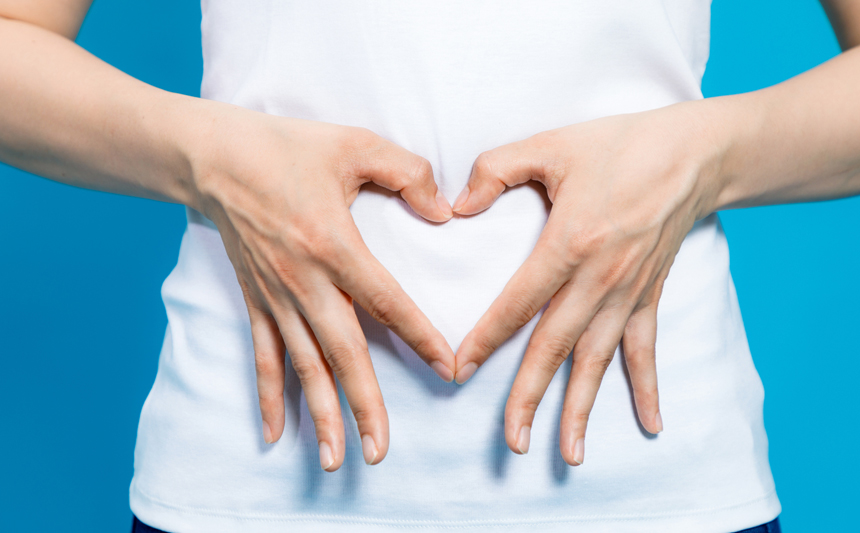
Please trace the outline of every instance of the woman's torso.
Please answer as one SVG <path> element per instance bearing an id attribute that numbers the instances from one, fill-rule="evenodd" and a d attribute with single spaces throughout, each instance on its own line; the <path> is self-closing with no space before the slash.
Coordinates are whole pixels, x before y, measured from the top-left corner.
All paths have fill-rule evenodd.
<path id="1" fill-rule="evenodd" d="M 766 522 L 778 514 L 762 420 L 763 390 L 751 361 L 729 271 L 726 241 L 715 216 L 696 224 L 678 255 L 661 299 L 657 351 L 664 433 L 650 437 L 638 425 L 620 353 L 606 374 L 589 424 L 586 464 L 572 470 L 558 454 L 558 421 L 568 366 L 558 373 L 537 413 L 528 456 L 508 452 L 501 427 L 505 400 L 534 321 L 501 347 L 465 386 L 443 383 L 395 336 L 358 310 L 390 416 L 391 446 L 385 462 L 373 467 L 364 466 L 353 420 L 347 413 L 347 457 L 343 468 L 333 475 L 320 470 L 313 428 L 296 379 L 288 379 L 285 437 L 272 447 L 262 443 L 249 326 L 243 300 L 217 231 L 201 215 L 191 212 L 178 264 L 162 288 L 169 322 L 156 382 L 142 412 L 131 492 L 132 508 L 145 523 L 170 531 L 286 531 L 420 529 L 628 531 L 732 531 Z M 366 127 L 430 160 L 442 191 L 452 200 L 465 183 L 478 153 L 541 131 L 607 115 L 644 110 L 701 97 L 699 86 L 708 52 L 709 4 L 706 0 L 535 0 L 483 1 L 205 0 L 203 4 L 204 71 L 203 96 L 279 115 Z M 524 186 L 507 191 L 486 213 L 437 225 L 420 220 L 397 196 L 373 189 L 362 192 L 352 207 L 353 216 L 373 254 L 387 267 L 455 349 L 529 253 L 545 221 L 549 203 L 538 187 Z"/>

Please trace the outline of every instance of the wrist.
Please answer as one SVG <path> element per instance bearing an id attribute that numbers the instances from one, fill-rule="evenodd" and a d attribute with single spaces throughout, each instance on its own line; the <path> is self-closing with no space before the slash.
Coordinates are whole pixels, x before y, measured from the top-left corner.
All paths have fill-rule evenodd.
<path id="1" fill-rule="evenodd" d="M 133 141 L 127 143 L 126 155 L 128 160 L 122 173 L 148 190 L 146 196 L 165 201 L 193 206 L 195 198 L 189 146 L 190 134 L 194 120 L 191 115 L 197 99 L 189 96 L 167 92 L 147 86 L 145 90 L 125 98 L 138 103 L 127 116 L 131 122 L 123 127 L 123 131 L 133 132 Z"/>
<path id="2" fill-rule="evenodd" d="M 702 189 L 701 218 L 717 211 L 744 206 L 749 201 L 750 193 L 745 185 L 744 177 L 749 173 L 744 170 L 750 163 L 750 155 L 754 156 L 755 139 L 763 124 L 766 108 L 753 96 L 755 93 L 710 98 L 699 101 L 702 111 L 699 116 L 703 130 L 701 152 L 704 156 L 700 165 L 700 178 Z"/>
<path id="3" fill-rule="evenodd" d="M 203 212 L 203 199 L 206 189 L 206 162 L 211 160 L 211 151 L 219 149 L 213 145 L 216 132 L 225 126 L 219 124 L 223 121 L 224 111 L 221 107 L 230 107 L 223 103 L 172 93 L 166 93 L 158 106 L 159 112 L 158 127 L 160 131 L 160 137 L 166 141 L 167 149 L 170 153 L 170 177 L 167 181 L 165 194 L 173 201 Z"/>

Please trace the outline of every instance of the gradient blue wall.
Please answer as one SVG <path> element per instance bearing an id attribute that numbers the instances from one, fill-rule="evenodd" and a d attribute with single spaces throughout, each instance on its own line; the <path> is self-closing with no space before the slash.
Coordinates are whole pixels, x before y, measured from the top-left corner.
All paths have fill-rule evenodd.
<path id="1" fill-rule="evenodd" d="M 160 284 L 175 262 L 185 218 L 181 207 L 69 188 L 0 165 L 0 529 L 7 531 L 115 532 L 128 530 L 131 517 L 127 502 L 137 418 L 154 376 L 166 320 L 159 296 Z M 856 377 L 860 373 L 859 350 L 851 332 L 860 318 L 860 198 L 843 201 L 727 212 L 722 215 L 732 250 L 732 265 L 753 354 L 766 388 L 765 419 L 771 442 L 771 460 L 784 510 L 783 519 L 787 532 L 823 531 L 851 526 L 860 468 L 857 450 Z M 782 81 L 839 53 L 821 8 L 812 0 L 714 0 L 712 53 L 703 88 L 707 97 L 752 90 Z M 191 1 L 96 1 L 77 42 L 113 65 L 160 88 L 197 95 L 201 73 L 199 6 Z"/>
<path id="2" fill-rule="evenodd" d="M 732 268 L 753 357 L 765 385 L 765 422 L 770 441 L 770 459 L 783 509 L 782 523 L 788 533 L 858 531 L 855 506 L 860 465 L 857 452 L 858 398 L 857 376 L 860 372 L 860 349 L 855 339 L 860 312 L 860 197 L 838 201 L 740 210 L 721 213 L 730 244 Z M 743 92 L 770 86 L 814 67 L 840 52 L 821 7 L 814 0 L 714 0 L 712 22 L 712 52 L 703 85 L 706 97 Z"/>

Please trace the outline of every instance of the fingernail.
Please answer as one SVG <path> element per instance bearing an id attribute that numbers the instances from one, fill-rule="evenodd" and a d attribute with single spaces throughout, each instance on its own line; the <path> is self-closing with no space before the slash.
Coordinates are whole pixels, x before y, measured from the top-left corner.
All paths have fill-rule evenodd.
<path id="1" fill-rule="evenodd" d="M 529 449 L 530 439 L 530 426 L 523 426 L 520 430 L 518 438 L 516 445 L 521 454 L 527 454 Z"/>
<path id="2" fill-rule="evenodd" d="M 273 441 L 272 432 L 270 427 L 268 423 L 264 421 L 263 422 L 263 432 L 264 440 L 267 444 L 271 444 Z"/>
<path id="3" fill-rule="evenodd" d="M 477 364 L 470 362 L 465 365 L 457 372 L 455 380 L 459 384 L 463 384 L 474 374 L 477 369 Z"/>
<path id="4" fill-rule="evenodd" d="M 328 470 L 332 466 L 334 462 L 334 458 L 332 450 L 328 443 L 323 441 L 319 445 L 320 463 L 323 470 Z"/>
<path id="5" fill-rule="evenodd" d="M 456 199 L 452 210 L 456 212 L 464 206 L 468 198 L 470 190 L 467 184 Z"/>
<path id="6" fill-rule="evenodd" d="M 663 431 L 663 423 L 661 413 L 658 411 L 655 417 L 656 433 L 659 433 Z"/>
<path id="7" fill-rule="evenodd" d="M 580 437 L 575 443 L 573 453 L 573 460 L 576 464 L 575 466 L 583 464 L 584 460 L 584 439 Z"/>
<path id="8" fill-rule="evenodd" d="M 445 365 L 439 361 L 434 361 L 430 366 L 441 379 L 447 383 L 450 383 L 454 378 L 454 373 Z"/>
<path id="9" fill-rule="evenodd" d="M 452 218 L 453 214 L 452 209 L 450 205 L 447 200 L 441 192 L 441 190 L 437 190 L 436 197 L 436 201 L 439 207 L 446 219 Z"/>
<path id="10" fill-rule="evenodd" d="M 364 435 L 361 440 L 362 442 L 362 446 L 363 454 L 366 464 L 372 465 L 376 459 L 378 454 L 378 450 L 373 439 L 370 435 Z"/>

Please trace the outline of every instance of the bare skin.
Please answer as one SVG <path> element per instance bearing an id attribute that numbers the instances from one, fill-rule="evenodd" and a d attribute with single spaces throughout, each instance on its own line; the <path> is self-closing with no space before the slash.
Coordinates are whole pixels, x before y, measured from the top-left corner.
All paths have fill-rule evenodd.
<path id="1" fill-rule="evenodd" d="M 453 215 L 450 206 L 438 193 L 428 161 L 361 129 L 270 116 L 229 105 L 171 94 L 139 82 L 91 56 L 72 42 L 89 7 L 90 0 L 0 0 L 0 155 L 0 160 L 71 185 L 186 204 L 216 222 L 246 298 L 253 334 L 264 439 L 273 443 L 283 433 L 285 348 L 302 384 L 316 428 L 322 468 L 333 472 L 342 464 L 345 448 L 335 376 L 343 386 L 361 434 L 366 462 L 374 465 L 386 457 L 389 421 L 352 305 L 353 299 L 404 339 L 444 380 L 466 381 L 495 348 L 551 300 L 531 340 L 506 408 L 506 439 L 514 452 L 528 452 L 528 430 L 548 381 L 571 350 L 575 361 L 562 417 L 561 451 L 570 465 L 583 463 L 585 426 L 605 367 L 622 339 L 642 424 L 651 432 L 661 431 L 654 357 L 656 310 L 661 288 L 681 241 L 695 221 L 719 209 L 847 196 L 860 192 L 860 52 L 853 50 L 793 80 L 765 91 L 673 106 L 644 113 L 602 119 L 549 132 L 479 155 L 468 185 L 453 211 L 466 215 L 487 209 L 506 187 L 535 178 L 545 184 L 555 205 L 536 250 L 454 354 L 436 329 L 365 247 L 347 209 L 363 183 L 372 181 L 399 193 L 420 216 L 442 223 Z M 833 0 L 825 4 L 845 49 L 860 40 L 860 14 L 854 0 Z"/>
<path id="2" fill-rule="evenodd" d="M 621 343 L 641 424 L 653 434 L 664 429 L 659 407 L 655 355 L 657 308 L 663 284 L 683 240 L 695 222 L 721 209 L 837 198 L 860 194 L 860 48 L 847 49 L 860 43 L 860 3 L 840 0 L 826 4 L 846 53 L 778 86 L 746 94 L 682 103 L 653 111 L 610 117 L 549 131 L 481 154 L 475 162 L 470 180 L 452 208 L 459 214 L 474 214 L 488 208 L 506 188 L 534 179 L 545 185 L 553 206 L 547 224 L 533 252 L 463 342 L 457 352 L 457 383 L 465 382 L 495 349 L 549 302 L 532 335 L 506 406 L 506 440 L 512 452 L 527 453 L 534 414 L 553 375 L 569 355 L 574 360 L 561 419 L 560 448 L 565 461 L 574 466 L 583 463 L 586 425 L 604 373 Z"/>
<path id="3" fill-rule="evenodd" d="M 75 35 L 90 2 L 0 2 L 0 69 L 0 160 L 71 185 L 182 203 L 200 211 L 216 223 L 243 290 L 251 322 L 264 441 L 275 442 L 284 431 L 285 348 L 301 383 L 315 425 L 322 469 L 333 471 L 341 466 L 346 448 L 335 375 L 343 388 L 357 423 L 367 464 L 376 464 L 386 456 L 389 440 L 388 417 L 353 305 L 353 300 L 396 333 L 446 381 L 453 380 L 454 355 L 446 340 L 367 249 L 347 209 L 363 184 L 371 181 L 399 193 L 420 216 L 440 223 L 452 217 L 451 207 L 438 191 L 428 162 L 364 129 L 271 116 L 230 105 L 168 93 L 135 80 L 95 58 L 69 40 Z"/>

